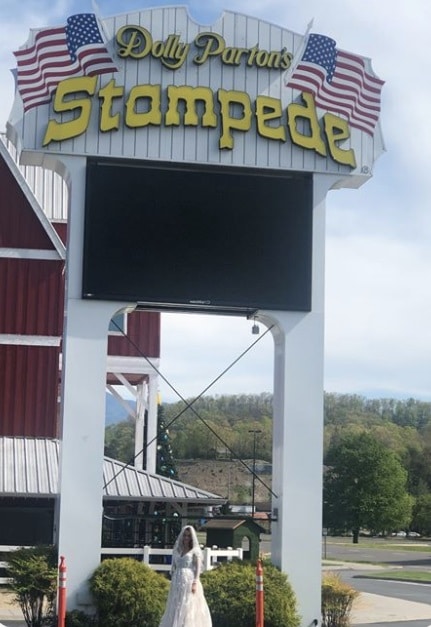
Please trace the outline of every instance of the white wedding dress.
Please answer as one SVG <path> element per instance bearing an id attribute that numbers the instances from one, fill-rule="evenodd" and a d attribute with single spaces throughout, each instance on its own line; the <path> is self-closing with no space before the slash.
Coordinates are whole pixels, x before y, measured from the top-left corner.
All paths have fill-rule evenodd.
<path id="1" fill-rule="evenodd" d="M 209 610 L 204 594 L 202 585 L 199 578 L 201 566 L 200 549 L 192 549 L 183 555 L 174 549 L 171 573 L 172 577 L 166 608 L 159 627 L 212 627 L 212 622 Z M 196 591 L 192 592 L 192 582 L 196 582 Z"/>

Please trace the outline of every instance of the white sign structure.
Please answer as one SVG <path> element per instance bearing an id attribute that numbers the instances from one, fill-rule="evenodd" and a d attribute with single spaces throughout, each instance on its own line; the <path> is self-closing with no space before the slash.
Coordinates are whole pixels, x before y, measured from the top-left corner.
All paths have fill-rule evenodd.
<path id="1" fill-rule="evenodd" d="M 272 560 L 287 573 L 296 593 L 303 626 L 320 619 L 321 502 L 322 480 L 325 199 L 329 189 L 359 186 L 371 177 L 374 163 L 384 150 L 380 121 L 380 98 L 383 82 L 374 75 L 369 59 L 337 49 L 334 39 L 319 33 L 298 34 L 257 18 L 227 11 L 210 27 L 192 21 L 184 7 L 166 7 L 128 13 L 101 20 L 92 14 L 71 16 L 63 26 L 31 31 L 28 42 L 16 53 L 18 90 L 8 126 L 9 136 L 21 150 L 21 162 L 53 168 L 71 183 L 67 269 L 67 291 L 63 370 L 63 422 L 59 524 L 59 550 L 68 560 L 69 608 L 87 604 L 86 581 L 100 560 L 106 333 L 110 317 L 119 309 L 136 306 L 136 302 L 82 298 L 82 259 L 86 194 L 86 159 L 128 160 L 146 164 L 175 164 L 197 170 L 202 167 L 260 174 L 311 176 L 312 202 L 310 305 L 303 310 L 256 310 L 254 316 L 272 328 L 275 352 L 273 459 Z M 83 395 L 83 378 L 88 392 Z"/>

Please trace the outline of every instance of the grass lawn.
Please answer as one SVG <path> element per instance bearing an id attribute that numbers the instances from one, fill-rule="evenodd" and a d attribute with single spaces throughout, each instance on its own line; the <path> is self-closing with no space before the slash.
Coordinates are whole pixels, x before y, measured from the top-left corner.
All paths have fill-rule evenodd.
<path id="1" fill-rule="evenodd" d="M 427 552 L 431 553 L 431 544 L 429 543 L 413 541 L 409 545 L 409 541 L 393 538 L 385 540 L 377 539 L 373 541 L 366 538 L 360 538 L 358 544 L 353 544 L 351 538 L 341 539 L 338 538 L 333 541 L 328 539 L 328 544 L 349 544 L 350 547 L 359 551 L 365 548 L 369 548 L 385 550 L 392 550 L 412 552 Z"/>
<path id="2" fill-rule="evenodd" d="M 378 571 L 372 574 L 368 573 L 364 578 L 371 579 L 377 579 L 394 580 L 407 581 L 419 583 L 427 583 L 431 584 L 431 571 L 421 571 L 403 570 L 405 569 L 398 571 Z"/>

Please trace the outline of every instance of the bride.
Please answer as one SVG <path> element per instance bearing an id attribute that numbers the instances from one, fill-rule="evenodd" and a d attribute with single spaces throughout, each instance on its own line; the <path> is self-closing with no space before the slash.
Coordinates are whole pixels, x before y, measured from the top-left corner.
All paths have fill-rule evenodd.
<path id="1" fill-rule="evenodd" d="M 165 611 L 159 627 L 212 627 L 212 621 L 200 579 L 202 557 L 196 533 L 192 526 L 187 525 L 181 531 L 176 541 L 173 549 L 171 575 L 171 583 Z"/>

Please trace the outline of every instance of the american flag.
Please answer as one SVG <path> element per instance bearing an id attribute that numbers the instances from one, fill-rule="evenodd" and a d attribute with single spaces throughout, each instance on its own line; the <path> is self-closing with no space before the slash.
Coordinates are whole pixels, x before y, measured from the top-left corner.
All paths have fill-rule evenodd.
<path id="1" fill-rule="evenodd" d="M 351 126 L 374 135 L 374 130 L 379 118 L 381 102 L 381 90 L 384 82 L 367 72 L 364 61 L 360 56 L 337 50 L 335 41 L 327 36 L 316 34 L 309 34 L 304 52 L 287 82 L 288 86 L 314 95 L 316 105 L 329 111 L 341 114 L 346 116 Z"/>
<path id="2" fill-rule="evenodd" d="M 14 52 L 17 62 L 17 87 L 23 101 L 25 111 L 51 100 L 51 96 L 60 81 L 67 78 L 85 75 L 90 76 L 118 71 L 104 43 L 98 24 L 96 16 L 92 13 L 74 15 L 68 18 L 66 27 L 48 28 L 37 31 L 33 39 L 32 45 Z"/>

